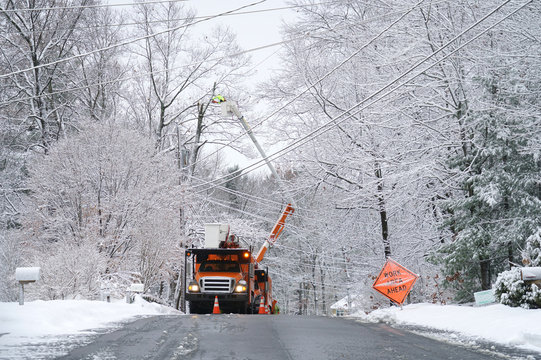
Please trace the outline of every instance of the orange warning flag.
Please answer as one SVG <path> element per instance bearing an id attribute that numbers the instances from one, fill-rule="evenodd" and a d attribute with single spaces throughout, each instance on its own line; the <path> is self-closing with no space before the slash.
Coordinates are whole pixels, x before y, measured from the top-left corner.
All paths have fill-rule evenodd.
<path id="1" fill-rule="evenodd" d="M 419 276 L 399 264 L 392 259 L 388 258 L 383 268 L 373 284 L 373 288 L 397 304 L 402 304 Z"/>

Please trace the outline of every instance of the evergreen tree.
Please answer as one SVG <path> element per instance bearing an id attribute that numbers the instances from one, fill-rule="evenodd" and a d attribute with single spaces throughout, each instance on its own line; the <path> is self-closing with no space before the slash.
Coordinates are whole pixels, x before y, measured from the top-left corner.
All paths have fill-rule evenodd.
<path id="1" fill-rule="evenodd" d="M 463 175 L 462 187 L 465 197 L 455 198 L 444 203 L 448 216 L 447 223 L 453 234 L 453 240 L 439 248 L 439 261 L 444 264 L 448 281 L 457 287 L 459 300 L 471 300 L 474 291 L 491 288 L 492 277 L 506 268 L 509 262 L 515 262 L 518 250 L 524 248 L 525 240 L 537 230 L 537 225 L 541 223 L 540 164 L 538 156 L 532 146 L 531 131 L 539 122 L 539 116 L 525 111 L 538 101 L 534 90 L 539 86 L 526 78 L 524 73 L 507 67 L 478 80 L 484 93 L 479 102 L 479 110 L 470 112 L 467 145 L 470 151 L 451 158 L 450 168 L 459 168 Z"/>

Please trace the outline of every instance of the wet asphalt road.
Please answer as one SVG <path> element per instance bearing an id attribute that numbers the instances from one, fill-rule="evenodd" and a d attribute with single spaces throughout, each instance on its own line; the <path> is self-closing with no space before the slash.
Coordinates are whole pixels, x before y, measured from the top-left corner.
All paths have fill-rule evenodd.
<path id="1" fill-rule="evenodd" d="M 274 359 L 379 359 L 412 359 L 455 359 L 459 360 L 480 359 L 501 359 L 502 357 L 475 351 L 464 347 L 452 345 L 381 324 L 368 324 L 340 318 L 288 316 L 240 315 L 188 315 L 186 316 L 163 316 L 146 318 L 127 324 L 119 330 L 99 336 L 91 344 L 72 350 L 67 356 L 60 358 L 66 360 L 106 360 L 165 359 L 169 360 L 192 359 L 255 359 L 259 360 Z"/>

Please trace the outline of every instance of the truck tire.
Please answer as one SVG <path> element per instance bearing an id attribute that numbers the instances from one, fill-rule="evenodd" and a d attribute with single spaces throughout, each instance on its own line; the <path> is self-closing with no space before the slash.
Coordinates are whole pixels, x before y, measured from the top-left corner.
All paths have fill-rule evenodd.
<path id="1" fill-rule="evenodd" d="M 190 302 L 189 305 L 190 314 L 200 314 L 200 307 L 199 307 L 197 302 Z"/>
<path id="2" fill-rule="evenodd" d="M 247 314 L 250 306 L 249 305 L 248 303 L 239 303 L 238 312 L 240 314 Z"/>
<path id="3" fill-rule="evenodd" d="M 255 297 L 250 305 L 249 313 L 252 314 L 258 314 L 259 312 L 259 308 L 261 299 L 261 295 L 259 295 Z"/>

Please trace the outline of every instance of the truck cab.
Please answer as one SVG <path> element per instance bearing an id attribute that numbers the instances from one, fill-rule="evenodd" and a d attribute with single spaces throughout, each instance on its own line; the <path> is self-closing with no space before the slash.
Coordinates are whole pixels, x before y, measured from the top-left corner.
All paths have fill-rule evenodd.
<path id="1" fill-rule="evenodd" d="M 189 284 L 186 299 L 190 305 L 190 313 L 211 313 L 216 295 L 218 296 L 220 308 L 223 312 L 234 313 L 247 313 L 251 310 L 249 306 L 255 292 L 254 277 L 250 275 L 253 270 L 252 255 L 248 249 L 219 249 L 189 249 L 188 253 L 192 258 L 192 278 Z"/>
<path id="2" fill-rule="evenodd" d="M 221 224 L 205 224 L 205 247 L 186 250 L 186 256 L 191 259 L 192 269 L 192 274 L 186 293 L 186 299 L 189 303 L 190 313 L 199 314 L 205 314 L 212 313 L 215 298 L 218 297 L 220 310 L 226 313 L 238 313 L 242 314 L 258 312 L 262 297 L 266 306 L 272 311 L 272 284 L 270 278 L 265 270 L 258 269 L 258 264 L 250 249 L 240 247 L 238 240 L 235 236 L 229 233 L 229 226 Z"/>

